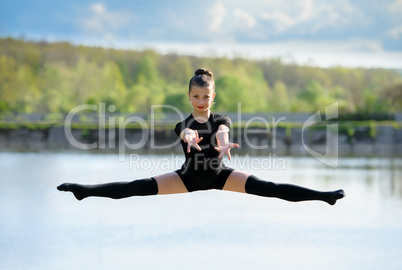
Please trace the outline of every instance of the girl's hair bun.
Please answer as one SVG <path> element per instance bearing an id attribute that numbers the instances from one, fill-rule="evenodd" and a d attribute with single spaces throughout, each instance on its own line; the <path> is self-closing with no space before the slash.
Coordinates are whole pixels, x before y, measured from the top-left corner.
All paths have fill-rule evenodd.
<path id="1" fill-rule="evenodd" d="M 199 75 L 203 75 L 204 74 L 211 77 L 211 78 L 213 77 L 213 73 L 210 71 L 204 68 L 200 68 L 195 71 L 195 76 Z"/>
<path id="2" fill-rule="evenodd" d="M 215 83 L 213 77 L 213 73 L 210 71 L 204 68 L 200 68 L 195 71 L 195 76 L 194 76 L 190 79 L 189 86 L 189 92 L 191 92 L 192 85 L 193 86 L 203 87 L 207 87 L 211 86 L 213 90 L 214 88 L 215 90 Z"/>

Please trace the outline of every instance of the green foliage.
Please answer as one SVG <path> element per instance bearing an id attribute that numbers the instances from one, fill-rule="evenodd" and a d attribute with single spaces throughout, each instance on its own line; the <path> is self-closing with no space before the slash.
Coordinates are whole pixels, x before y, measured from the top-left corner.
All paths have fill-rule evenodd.
<path id="1" fill-rule="evenodd" d="M 237 104 L 232 103 L 233 97 L 237 97 L 238 101 L 243 101 L 242 103 L 243 109 L 249 105 L 245 103 L 246 99 L 245 98 L 247 92 L 246 85 L 242 82 L 240 78 L 233 75 L 226 75 L 217 79 L 215 85 L 216 89 L 219 89 L 219 93 L 215 99 L 216 107 L 218 111 L 225 109 L 228 111 L 237 111 Z"/>
<path id="2" fill-rule="evenodd" d="M 188 83 L 196 68 L 205 67 L 213 71 L 216 84 L 216 94 L 214 110 L 225 112 L 236 112 L 239 102 L 243 113 L 266 112 L 315 112 L 334 102 L 339 102 L 340 115 L 362 115 L 363 119 L 368 119 L 370 115 L 385 115 L 402 110 L 402 77 L 397 71 L 382 69 L 345 68 L 341 67 L 323 68 L 285 64 L 279 58 L 257 61 L 243 59 L 213 58 L 203 58 L 171 54 L 167 55 L 160 55 L 151 50 L 141 51 L 133 51 L 81 46 L 74 46 L 66 42 L 54 43 L 26 41 L 3 37 L 0 41 L 0 114 L 13 113 L 38 113 L 54 115 L 64 114 L 80 104 L 92 104 L 97 105 L 102 101 L 106 106 L 114 105 L 118 113 L 150 113 L 152 105 L 171 105 L 182 111 L 192 111 L 187 97 Z"/>
<path id="3" fill-rule="evenodd" d="M 369 125 L 370 129 L 369 132 L 369 136 L 373 139 L 375 139 L 377 134 L 377 130 L 376 123 L 374 121 L 370 121 Z"/>
<path id="4" fill-rule="evenodd" d="M 155 60 L 153 58 L 149 53 L 144 53 L 139 62 L 137 66 L 137 70 L 135 76 L 135 80 L 137 83 L 156 82 L 160 79 L 156 66 Z"/>
<path id="5" fill-rule="evenodd" d="M 174 61 L 170 63 L 168 68 L 167 71 L 166 78 L 172 83 L 176 83 L 180 85 L 187 86 L 190 78 L 194 75 L 194 71 L 190 61 L 188 57 L 182 56 L 180 57 L 179 57 Z"/>
<path id="6" fill-rule="evenodd" d="M 270 107 L 270 111 L 275 112 L 289 112 L 291 103 L 290 104 L 290 99 L 288 91 L 286 86 L 282 81 L 278 80 L 279 81 L 276 81 L 273 87 L 271 95 L 269 98 Z"/>
<path id="7" fill-rule="evenodd" d="M 236 75 L 228 74 L 230 75 L 223 75 L 216 79 L 216 87 L 217 96 L 215 99 L 216 105 L 216 109 L 220 111 L 237 111 L 240 102 L 241 111 L 245 113 L 257 112 L 264 112 L 269 110 L 268 103 L 269 87 L 264 79 L 261 70 L 257 68 L 246 70 L 240 67 Z"/>
<path id="8" fill-rule="evenodd" d="M 9 109 L 9 104 L 5 101 L 0 99 L 0 115 L 5 113 L 9 112 L 10 108 Z"/>
<path id="9" fill-rule="evenodd" d="M 402 111 L 402 82 L 400 82 L 393 85 L 391 85 L 385 88 L 385 89 L 381 94 L 380 92 L 381 98 L 382 100 L 386 100 L 388 102 L 389 106 L 389 110 L 392 109 L 396 111 Z"/>

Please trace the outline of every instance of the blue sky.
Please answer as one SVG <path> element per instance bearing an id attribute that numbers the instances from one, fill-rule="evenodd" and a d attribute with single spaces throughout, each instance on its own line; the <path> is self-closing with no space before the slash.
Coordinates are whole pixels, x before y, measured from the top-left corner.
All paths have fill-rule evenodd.
<path id="1" fill-rule="evenodd" d="M 402 68 L 402 0 L 341 0 L 333 1 L 311 0 L 256 0 L 240 1 L 236 0 L 170 1 L 109 0 L 105 1 L 27 1 L 20 0 L 8 1 L 0 0 L 0 36 L 11 36 L 19 38 L 54 41 L 58 40 L 69 41 L 77 44 L 98 45 L 111 47 L 139 49 L 147 47 L 153 48 L 163 53 L 172 52 L 200 55 L 259 58 L 281 56 L 284 60 L 323 66 L 340 65 L 351 66 Z"/>

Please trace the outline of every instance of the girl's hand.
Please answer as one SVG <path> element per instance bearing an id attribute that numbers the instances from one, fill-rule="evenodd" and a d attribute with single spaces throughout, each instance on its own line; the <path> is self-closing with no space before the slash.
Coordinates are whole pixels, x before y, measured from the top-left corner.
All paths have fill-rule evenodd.
<path id="1" fill-rule="evenodd" d="M 220 159 L 224 157 L 222 156 L 226 153 L 228 155 L 228 159 L 231 160 L 231 158 L 230 149 L 234 147 L 238 148 L 240 146 L 236 143 L 229 143 L 225 145 L 221 146 L 220 143 L 220 142 L 217 138 L 217 147 L 213 148 L 216 150 L 220 153 L 218 157 Z"/>
<path id="2" fill-rule="evenodd" d="M 194 146 L 197 150 L 201 151 L 201 149 L 199 145 L 197 144 L 204 138 L 202 137 L 200 138 L 198 134 L 197 129 L 196 131 L 195 129 L 193 134 L 186 134 L 184 137 L 184 142 L 188 143 L 187 144 L 187 152 L 190 153 L 191 147 L 192 146 Z"/>

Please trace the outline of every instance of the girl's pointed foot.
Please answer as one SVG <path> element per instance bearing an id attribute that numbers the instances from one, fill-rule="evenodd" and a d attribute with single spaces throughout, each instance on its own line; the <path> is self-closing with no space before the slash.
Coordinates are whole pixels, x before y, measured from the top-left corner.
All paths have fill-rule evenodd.
<path id="1" fill-rule="evenodd" d="M 60 191 L 72 192 L 74 196 L 75 196 L 77 200 L 81 200 L 87 197 L 86 193 L 85 195 L 85 190 L 83 186 L 78 184 L 69 183 L 65 183 L 60 185 L 56 188 Z"/>
<path id="2" fill-rule="evenodd" d="M 331 192 L 328 192 L 329 197 L 325 200 L 328 204 L 333 205 L 337 202 L 338 199 L 343 199 L 341 198 L 345 197 L 345 193 L 342 189 Z"/>

